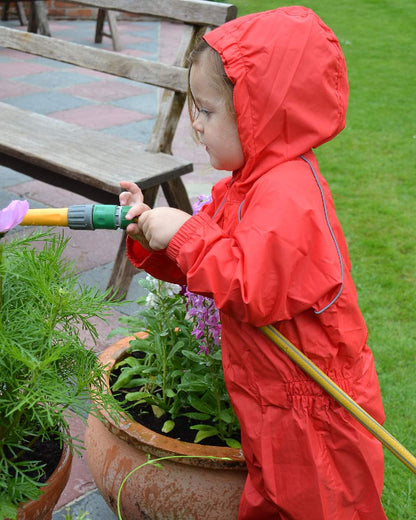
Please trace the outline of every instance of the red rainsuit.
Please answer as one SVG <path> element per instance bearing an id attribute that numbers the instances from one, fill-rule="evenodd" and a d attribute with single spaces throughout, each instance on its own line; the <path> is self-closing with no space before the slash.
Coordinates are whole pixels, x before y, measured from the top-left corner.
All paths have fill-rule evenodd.
<path id="1" fill-rule="evenodd" d="M 311 10 L 300 7 L 288 7 L 238 18 L 207 34 L 205 39 L 221 56 L 228 76 L 234 84 L 234 102 L 240 139 L 246 160 L 243 167 L 215 185 L 212 192 L 213 201 L 181 227 L 165 251 L 150 253 L 128 238 L 128 255 L 133 263 L 156 277 L 178 283 L 186 283 L 191 291 L 213 297 L 221 312 L 223 365 L 227 387 L 242 429 L 242 444 L 249 472 L 240 507 L 239 519 L 247 520 L 289 519 L 300 520 L 378 520 L 386 518 L 380 503 L 383 480 L 383 457 L 381 444 L 261 333 L 257 327 L 271 323 L 380 423 L 385 419 L 372 355 L 366 343 L 367 330 L 357 304 L 356 293 L 350 274 L 350 262 L 345 241 L 327 184 L 321 175 L 312 149 L 334 137 L 344 128 L 348 91 L 345 62 L 336 37 Z"/>

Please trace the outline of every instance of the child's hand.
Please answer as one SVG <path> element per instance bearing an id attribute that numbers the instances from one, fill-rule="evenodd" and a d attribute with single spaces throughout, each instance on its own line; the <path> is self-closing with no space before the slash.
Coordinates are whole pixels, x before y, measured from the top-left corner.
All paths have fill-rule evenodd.
<path id="1" fill-rule="evenodd" d="M 145 237 L 138 222 L 138 219 L 143 213 L 150 210 L 151 208 L 143 202 L 144 200 L 143 194 L 139 187 L 134 183 L 126 181 L 123 181 L 119 183 L 123 189 L 128 191 L 123 191 L 119 196 L 120 205 L 125 206 L 129 205 L 132 206 L 126 215 L 126 219 L 129 220 L 137 219 L 136 221 L 128 225 L 126 229 L 127 234 L 133 239 L 138 241 L 145 248 L 149 250 L 151 249 L 148 242 Z"/>
<path id="2" fill-rule="evenodd" d="M 165 249 L 168 245 L 171 239 L 179 229 L 191 216 L 187 213 L 181 210 L 169 207 L 160 207 L 144 212 L 140 217 L 139 222 L 139 226 L 148 244 L 152 250 L 158 250 Z"/>

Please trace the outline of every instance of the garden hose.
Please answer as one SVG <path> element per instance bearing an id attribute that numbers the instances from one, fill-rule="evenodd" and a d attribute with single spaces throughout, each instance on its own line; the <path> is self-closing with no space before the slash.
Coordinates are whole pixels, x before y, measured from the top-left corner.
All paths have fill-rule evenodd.
<path id="1" fill-rule="evenodd" d="M 79 230 L 112 229 L 124 229 L 134 220 L 128 220 L 124 217 L 129 210 L 131 206 L 104 205 L 94 204 L 86 204 L 82 205 L 74 205 L 67 208 L 55 208 L 29 209 L 20 224 L 27 226 L 63 226 Z"/>
<path id="2" fill-rule="evenodd" d="M 285 353 L 303 370 L 356 419 L 406 466 L 416 474 L 416 458 L 383 427 L 354 401 L 323 372 L 272 325 L 259 327 L 263 333 Z M 75 205 L 64 208 L 53 209 L 49 208 L 28 210 L 20 225 L 57 226 L 64 226 L 74 229 L 86 230 L 103 229 L 124 229 L 133 221 L 125 219 L 125 215 L 130 210 L 130 206 L 103 205 L 94 204 L 90 205 Z"/>
<path id="3" fill-rule="evenodd" d="M 259 328 L 263 333 L 285 353 L 303 370 L 355 418 L 405 465 L 416 474 L 416 458 L 383 427 L 354 401 L 323 372 L 272 325 L 268 325 Z"/>

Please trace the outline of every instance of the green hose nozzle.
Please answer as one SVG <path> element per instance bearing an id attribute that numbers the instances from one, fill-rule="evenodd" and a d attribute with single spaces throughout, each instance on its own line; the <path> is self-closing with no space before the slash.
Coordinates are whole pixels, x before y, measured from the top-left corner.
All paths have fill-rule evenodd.
<path id="1" fill-rule="evenodd" d="M 127 220 L 125 217 L 131 206 L 104 205 L 96 204 L 88 205 L 74 205 L 67 208 L 60 208 L 56 209 L 52 208 L 34 209 L 28 210 L 20 225 L 57 226 L 64 226 L 78 230 L 113 229 L 124 229 L 134 220 Z"/>

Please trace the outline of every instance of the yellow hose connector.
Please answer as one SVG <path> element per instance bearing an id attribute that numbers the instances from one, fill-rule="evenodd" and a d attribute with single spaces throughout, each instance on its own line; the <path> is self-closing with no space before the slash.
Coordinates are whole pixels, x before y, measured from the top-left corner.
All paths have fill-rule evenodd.
<path id="1" fill-rule="evenodd" d="M 20 224 L 26 226 L 68 226 L 68 208 L 43 208 L 41 209 L 29 209 Z"/>

